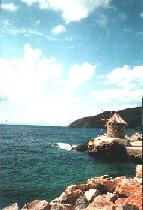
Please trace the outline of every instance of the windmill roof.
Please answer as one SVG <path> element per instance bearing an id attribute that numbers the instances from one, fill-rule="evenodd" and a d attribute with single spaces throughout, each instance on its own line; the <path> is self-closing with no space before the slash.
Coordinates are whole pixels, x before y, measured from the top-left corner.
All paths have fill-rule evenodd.
<path id="1" fill-rule="evenodd" d="M 123 120 L 119 114 L 115 113 L 116 114 L 112 114 L 114 115 L 108 120 L 107 124 L 110 123 L 114 123 L 115 122 L 120 124 L 124 124 L 127 125 L 127 122 Z"/>

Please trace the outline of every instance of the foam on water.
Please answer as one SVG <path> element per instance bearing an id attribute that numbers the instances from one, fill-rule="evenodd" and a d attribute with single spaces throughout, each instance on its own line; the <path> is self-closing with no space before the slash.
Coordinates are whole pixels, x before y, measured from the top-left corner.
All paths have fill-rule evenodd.
<path id="1" fill-rule="evenodd" d="M 78 145 L 72 145 L 67 143 L 59 142 L 55 144 L 51 144 L 47 146 L 54 147 L 56 147 L 61 149 L 69 151 L 74 150 L 74 148 Z"/>

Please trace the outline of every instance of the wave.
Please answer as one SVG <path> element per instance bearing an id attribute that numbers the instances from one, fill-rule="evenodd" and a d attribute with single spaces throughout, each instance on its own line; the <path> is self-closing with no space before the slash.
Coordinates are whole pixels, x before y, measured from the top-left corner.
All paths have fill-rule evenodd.
<path id="1" fill-rule="evenodd" d="M 48 145 L 48 146 L 53 147 L 59 148 L 62 149 L 69 151 L 74 150 L 74 148 L 78 145 L 73 145 L 65 143 L 59 142 L 57 143 Z"/>

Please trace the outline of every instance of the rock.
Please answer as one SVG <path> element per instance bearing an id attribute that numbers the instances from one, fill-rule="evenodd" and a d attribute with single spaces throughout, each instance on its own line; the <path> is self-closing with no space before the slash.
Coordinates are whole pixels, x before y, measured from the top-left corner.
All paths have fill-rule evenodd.
<path id="1" fill-rule="evenodd" d="M 90 202 L 94 200 L 93 199 L 97 196 L 101 194 L 99 190 L 95 189 L 90 189 L 84 193 L 85 196 L 89 203 L 92 203 Z"/>
<path id="2" fill-rule="evenodd" d="M 111 192 L 113 192 L 114 191 L 116 187 L 115 184 L 115 180 L 110 177 L 106 178 L 104 176 L 102 177 L 98 177 L 92 178 L 88 180 L 88 184 L 89 184 L 93 187 L 91 188 L 99 189 L 100 192 L 100 189 L 102 194 L 108 192 L 106 191 Z M 104 187 L 104 191 L 103 189 Z"/>
<path id="3" fill-rule="evenodd" d="M 142 141 L 131 141 L 130 143 L 132 147 L 142 147 Z"/>
<path id="4" fill-rule="evenodd" d="M 90 189 L 91 188 L 92 188 L 91 184 L 88 183 L 86 184 L 72 185 L 71 185 L 66 188 L 65 193 L 68 194 L 71 192 L 75 191 L 76 190 L 86 191 Z"/>
<path id="5" fill-rule="evenodd" d="M 131 142 L 132 141 L 142 141 L 142 134 L 136 133 L 134 134 L 130 137 Z"/>
<path id="6" fill-rule="evenodd" d="M 133 205 L 129 204 L 124 206 L 121 208 L 124 210 L 139 210 L 139 208 Z"/>
<path id="7" fill-rule="evenodd" d="M 80 197 L 79 197 L 76 202 L 75 209 L 75 210 L 79 210 L 84 209 L 88 206 L 89 203 L 85 195 L 84 195 Z"/>
<path id="8" fill-rule="evenodd" d="M 84 143 L 86 144 L 82 144 L 75 147 L 74 150 L 84 152 L 82 151 L 86 151 L 88 148 L 88 142 Z"/>
<path id="9" fill-rule="evenodd" d="M 125 139 L 110 138 L 104 137 L 99 140 L 90 141 L 88 147 L 88 152 L 89 154 L 94 156 L 105 160 L 115 161 L 123 161 L 128 159 L 127 151 L 125 146 L 128 145 L 129 145 L 129 140 Z"/>
<path id="10" fill-rule="evenodd" d="M 18 204 L 16 203 L 14 204 L 13 204 L 10 206 L 3 209 L 4 210 L 19 210 Z"/>
<path id="11" fill-rule="evenodd" d="M 102 209 L 107 206 L 111 206 L 114 204 L 110 201 L 109 201 L 107 197 L 105 196 L 107 195 L 101 195 L 97 196 L 94 200 L 86 209 L 86 210 L 90 210 L 98 208 Z"/>
<path id="12" fill-rule="evenodd" d="M 142 147 L 135 147 L 137 146 L 133 147 L 134 146 L 130 147 L 126 147 L 127 154 L 129 158 L 129 159 L 134 160 L 136 160 L 140 162 L 142 161 Z"/>
<path id="13" fill-rule="evenodd" d="M 70 204 L 63 204 L 56 202 L 58 203 L 50 203 L 51 205 L 51 209 L 49 210 L 75 210 L 74 206 Z"/>
<path id="14" fill-rule="evenodd" d="M 142 178 L 143 170 L 142 172 L 143 168 L 142 170 L 142 165 L 137 165 L 136 170 L 136 177 L 138 178 Z"/>
<path id="15" fill-rule="evenodd" d="M 140 189 L 136 191 L 131 195 L 131 196 L 127 198 L 124 202 L 125 205 L 132 204 L 134 206 L 139 208 L 139 210 L 142 210 L 142 190 Z"/>
<path id="16" fill-rule="evenodd" d="M 107 192 L 107 187 L 105 185 L 98 183 L 96 187 L 96 188 L 100 193 L 101 194 L 106 194 Z"/>
<path id="17" fill-rule="evenodd" d="M 50 205 L 47 201 L 43 200 L 42 201 L 38 200 L 35 200 L 30 203 L 25 204 L 23 208 L 21 209 L 24 210 L 50 210 Z"/>
<path id="18" fill-rule="evenodd" d="M 59 198 L 60 203 L 63 204 L 70 204 L 74 205 L 79 197 L 84 194 L 83 193 L 81 190 L 77 189 L 77 190 L 67 193 L 66 192 L 62 193 L 60 197 Z"/>
<path id="19" fill-rule="evenodd" d="M 134 192 L 134 193 L 127 198 L 120 198 L 116 200 L 115 204 L 118 206 L 132 205 L 134 208 L 135 209 L 142 210 L 142 190 L 141 188 L 135 191 Z"/>
<path id="20" fill-rule="evenodd" d="M 123 195 L 124 197 L 128 197 L 132 195 L 135 191 L 139 190 L 141 187 L 140 183 L 136 182 L 138 181 L 134 179 L 122 179 L 121 181 L 116 188 L 114 192 L 115 193 L 121 196 Z"/>

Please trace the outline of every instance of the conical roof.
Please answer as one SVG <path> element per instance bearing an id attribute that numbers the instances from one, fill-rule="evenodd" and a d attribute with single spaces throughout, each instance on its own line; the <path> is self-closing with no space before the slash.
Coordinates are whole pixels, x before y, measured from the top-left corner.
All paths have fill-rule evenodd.
<path id="1" fill-rule="evenodd" d="M 116 113 L 114 114 L 113 115 L 108 121 L 107 124 L 110 123 L 116 123 L 123 124 L 127 125 L 127 122 L 123 120 L 119 114 Z"/>

